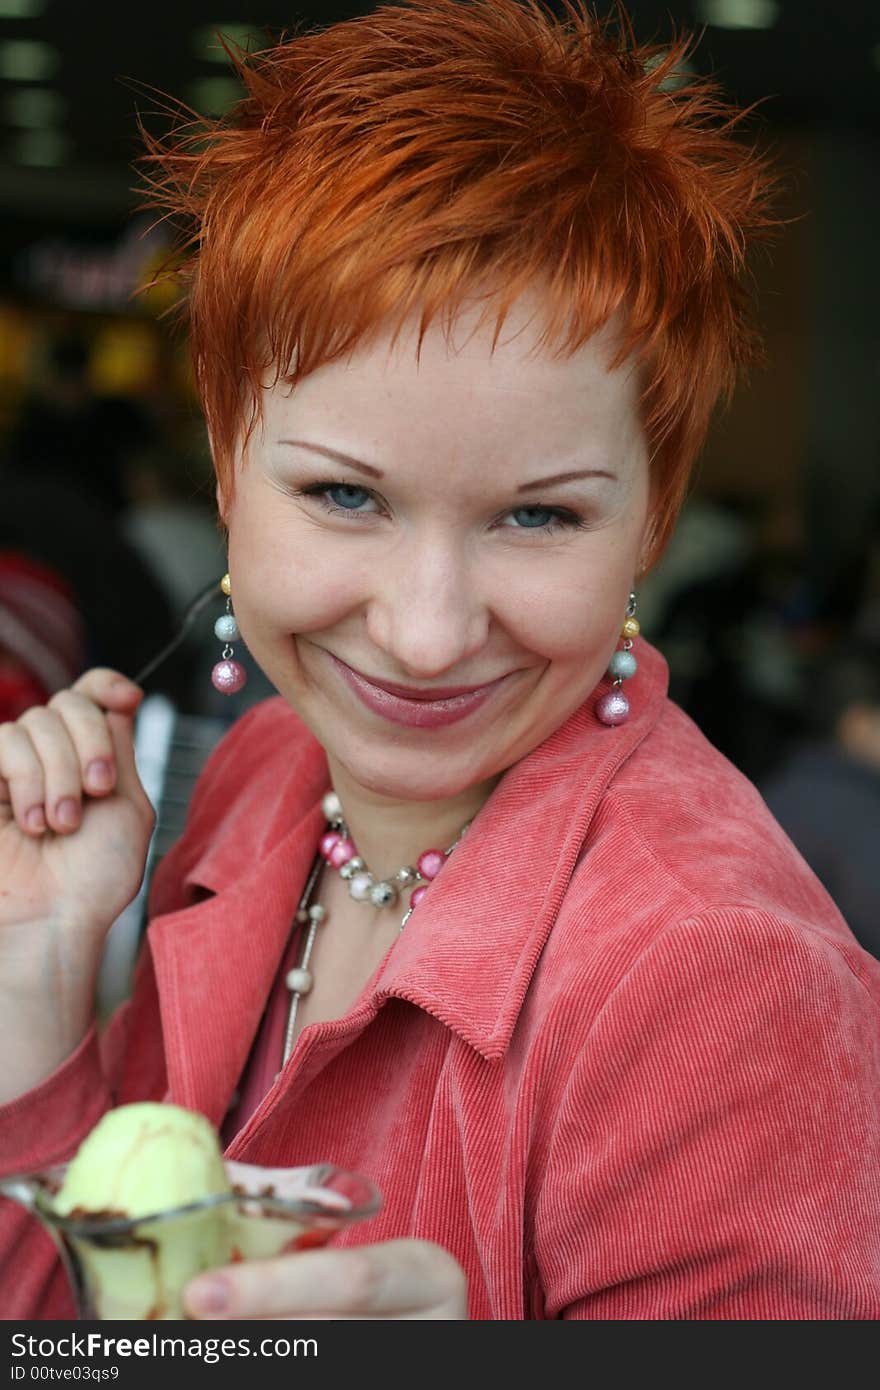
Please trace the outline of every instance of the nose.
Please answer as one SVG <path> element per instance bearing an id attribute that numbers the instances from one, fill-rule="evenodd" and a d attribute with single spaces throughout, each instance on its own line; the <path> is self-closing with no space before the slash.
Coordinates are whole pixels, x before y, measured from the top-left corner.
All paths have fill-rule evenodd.
<path id="1" fill-rule="evenodd" d="M 398 673 L 414 680 L 429 680 L 456 672 L 464 674 L 468 660 L 484 648 L 489 630 L 490 613 L 466 559 L 457 547 L 437 538 L 404 548 L 390 557 L 375 578 L 374 590 L 367 607 L 367 632 L 373 644 L 386 655 L 385 672 L 390 680 Z"/>

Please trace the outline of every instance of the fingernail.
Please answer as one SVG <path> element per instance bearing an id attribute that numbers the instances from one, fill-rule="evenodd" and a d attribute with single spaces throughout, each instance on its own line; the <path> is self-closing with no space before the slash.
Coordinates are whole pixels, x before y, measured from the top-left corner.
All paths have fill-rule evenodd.
<path id="1" fill-rule="evenodd" d="M 34 806 L 25 814 L 25 823 L 30 830 L 37 832 L 44 830 L 46 827 L 46 822 L 44 810 L 42 806 Z"/>
<path id="2" fill-rule="evenodd" d="M 187 1290 L 187 1303 L 196 1313 L 205 1314 L 214 1314 L 224 1312 L 229 1305 L 229 1291 L 225 1281 L 212 1279 L 202 1279 L 194 1282 Z"/>
<path id="3" fill-rule="evenodd" d="M 94 759 L 88 765 L 86 771 L 86 777 L 89 784 L 97 790 L 108 789 L 112 783 L 112 768 L 110 762 L 105 759 Z"/>
<path id="4" fill-rule="evenodd" d="M 77 825 L 79 816 L 79 809 L 78 802 L 73 798 L 65 798 L 58 803 L 56 810 L 56 817 L 60 825 L 66 828 L 72 828 Z"/>

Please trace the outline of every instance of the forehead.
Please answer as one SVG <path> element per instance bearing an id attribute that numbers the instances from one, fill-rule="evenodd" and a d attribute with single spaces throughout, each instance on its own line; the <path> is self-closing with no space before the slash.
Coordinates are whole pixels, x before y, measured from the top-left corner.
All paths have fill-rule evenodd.
<path id="1" fill-rule="evenodd" d="M 394 447 L 415 440 L 486 447 L 497 446 L 501 452 L 532 452 L 536 446 L 570 448 L 577 442 L 630 434 L 639 429 L 639 375 L 632 360 L 610 368 L 618 343 L 617 324 L 609 323 L 573 353 L 564 354 L 541 340 L 546 330 L 539 296 L 516 300 L 496 337 L 495 315 L 477 306 L 461 312 L 447 329 L 435 318 L 419 341 L 418 317 L 407 319 L 399 333 L 385 326 L 345 357 L 320 367 L 292 387 L 280 381 L 264 392 L 263 413 L 267 436 L 294 427 L 341 432 L 350 443 Z"/>

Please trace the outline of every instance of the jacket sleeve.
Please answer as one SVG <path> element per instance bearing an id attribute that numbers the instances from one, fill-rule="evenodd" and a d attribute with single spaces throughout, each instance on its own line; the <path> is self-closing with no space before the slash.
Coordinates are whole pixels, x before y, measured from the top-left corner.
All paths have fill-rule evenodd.
<path id="1" fill-rule="evenodd" d="M 610 994 L 572 1070 L 559 1106 L 536 1210 L 536 1257 L 548 1317 L 599 1320 L 876 1319 L 880 1314 L 880 995 L 875 961 L 808 928 L 734 910 L 715 913 L 661 932 Z"/>
<path id="2" fill-rule="evenodd" d="M 121 1004 L 100 1038 L 95 1024 L 76 1049 L 42 1084 L 0 1108 L 0 1176 L 39 1170 L 68 1160 L 113 1101 L 113 1088 L 123 1052 L 129 1009 L 128 1003 Z M 0 1198 L 0 1306 L 6 1319 L 69 1318 L 74 1316 L 73 1301 L 52 1241 L 31 1215 L 9 1198 Z"/>

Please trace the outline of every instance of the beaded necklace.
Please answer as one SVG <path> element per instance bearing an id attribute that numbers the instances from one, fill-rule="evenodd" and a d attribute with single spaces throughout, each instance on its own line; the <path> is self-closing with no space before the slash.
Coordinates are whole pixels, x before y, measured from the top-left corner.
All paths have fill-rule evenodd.
<path id="1" fill-rule="evenodd" d="M 400 928 L 402 932 L 414 910 L 469 827 L 471 819 L 464 825 L 452 845 L 444 850 L 428 849 L 419 856 L 415 867 L 403 866 L 390 878 L 377 880 L 357 851 L 346 824 L 338 796 L 332 790 L 322 799 L 322 809 L 329 827 L 322 836 L 295 917 L 295 923 L 308 928 L 298 964 L 287 973 L 285 981 L 291 995 L 281 1062 L 281 1070 L 291 1056 L 299 999 L 311 991 L 314 981 L 309 964 L 318 929 L 328 916 L 326 908 L 310 900 L 324 863 L 337 870 L 348 883 L 350 898 L 378 909 L 393 905 L 403 890 L 411 889 L 408 906 L 401 919 Z"/>

